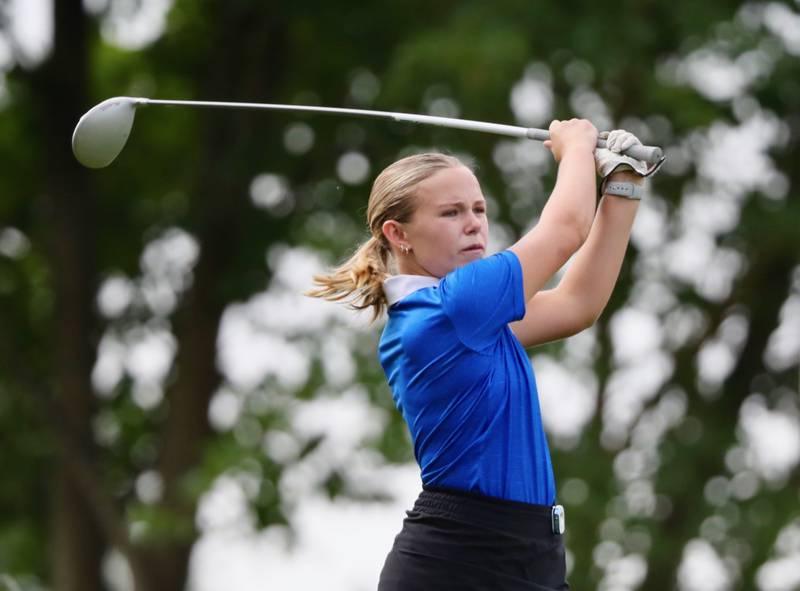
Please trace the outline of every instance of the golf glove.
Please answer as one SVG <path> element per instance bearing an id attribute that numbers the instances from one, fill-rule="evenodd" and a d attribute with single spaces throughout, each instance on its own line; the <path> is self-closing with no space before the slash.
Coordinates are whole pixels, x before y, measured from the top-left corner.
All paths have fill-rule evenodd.
<path id="1" fill-rule="evenodd" d="M 636 144 L 641 144 L 640 140 L 633 134 L 624 130 L 616 130 L 609 132 L 603 132 L 598 136 L 606 141 L 606 148 L 598 148 L 594 151 L 597 172 L 604 180 L 615 171 L 631 171 L 642 177 L 647 177 L 655 173 L 663 163 L 664 159 L 652 165 L 648 165 L 647 163 L 622 154 L 621 152 Z"/>

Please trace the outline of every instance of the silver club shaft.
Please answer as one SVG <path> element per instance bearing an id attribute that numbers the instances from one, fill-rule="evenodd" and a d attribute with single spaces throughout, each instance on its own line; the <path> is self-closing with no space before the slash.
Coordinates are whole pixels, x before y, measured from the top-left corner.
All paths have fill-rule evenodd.
<path id="1" fill-rule="evenodd" d="M 283 104 L 235 102 L 168 100 L 141 98 L 134 99 L 137 106 L 154 105 L 167 105 L 212 108 L 226 108 L 264 110 L 274 110 L 334 114 L 388 119 L 396 121 L 422 124 L 489 133 L 506 136 L 544 141 L 550 138 L 548 130 L 446 117 L 371 110 Z M 654 146 L 635 145 L 623 152 L 627 156 L 653 164 L 661 160 L 663 156 L 661 148 Z M 597 146 L 601 148 L 607 147 L 604 139 L 598 139 Z"/>

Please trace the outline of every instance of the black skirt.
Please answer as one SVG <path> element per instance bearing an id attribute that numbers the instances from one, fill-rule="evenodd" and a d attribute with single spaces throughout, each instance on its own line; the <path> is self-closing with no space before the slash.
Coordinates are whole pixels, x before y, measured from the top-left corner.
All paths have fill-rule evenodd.
<path id="1" fill-rule="evenodd" d="M 550 507 L 509 501 L 457 491 L 424 487 L 413 508 L 406 512 L 407 516 L 387 558 L 380 576 L 378 591 L 458 590 L 463 591 L 564 591 L 569 589 L 565 576 L 565 556 L 562 536 L 553 532 Z"/>

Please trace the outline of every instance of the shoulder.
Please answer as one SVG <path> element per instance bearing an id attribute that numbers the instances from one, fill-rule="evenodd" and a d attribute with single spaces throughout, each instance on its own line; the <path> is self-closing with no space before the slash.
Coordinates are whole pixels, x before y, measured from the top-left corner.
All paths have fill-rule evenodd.
<path id="1" fill-rule="evenodd" d="M 472 262 L 453 271 L 443 278 L 440 285 L 443 302 L 452 299 L 467 298 L 472 301 L 484 294 L 490 297 L 521 283 L 522 275 L 522 269 L 517 255 L 508 249 L 480 260 Z"/>
<path id="2" fill-rule="evenodd" d="M 502 276 L 508 274 L 521 274 L 521 267 L 520 262 L 516 254 L 508 249 L 500 252 L 470 263 L 452 271 L 442 279 L 442 285 L 446 284 L 450 285 L 468 278 L 483 277 L 491 278 L 496 275 Z"/>

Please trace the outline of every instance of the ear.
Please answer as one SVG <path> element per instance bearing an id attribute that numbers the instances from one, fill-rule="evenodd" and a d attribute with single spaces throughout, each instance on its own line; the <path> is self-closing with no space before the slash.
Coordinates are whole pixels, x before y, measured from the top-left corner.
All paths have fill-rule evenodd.
<path id="1" fill-rule="evenodd" d="M 407 234 L 401 223 L 394 220 L 388 220 L 382 224 L 382 232 L 392 246 L 398 250 L 399 250 L 403 247 L 409 247 Z"/>

